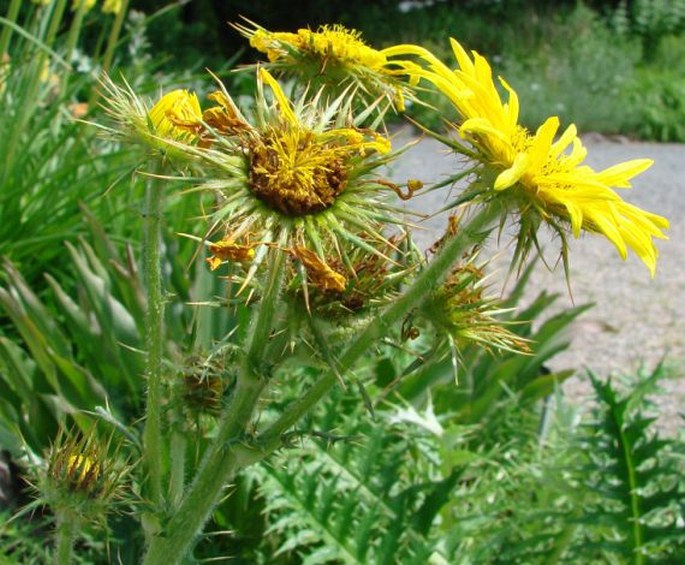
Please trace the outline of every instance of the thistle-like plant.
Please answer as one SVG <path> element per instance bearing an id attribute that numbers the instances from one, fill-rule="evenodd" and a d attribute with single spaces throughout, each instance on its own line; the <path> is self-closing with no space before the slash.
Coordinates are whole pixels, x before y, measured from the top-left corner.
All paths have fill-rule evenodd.
<path id="1" fill-rule="evenodd" d="M 605 234 L 623 253 L 631 246 L 654 272 L 657 253 L 651 238 L 661 236 L 667 220 L 624 203 L 609 187 L 624 184 L 649 164 L 645 161 L 622 164 L 599 173 L 578 166 L 584 154 L 571 127 L 554 143 L 558 122 L 551 117 L 534 137 L 517 125 L 517 103 L 513 90 L 507 105 L 497 96 L 487 62 L 455 47 L 461 70 L 453 73 L 422 47 L 399 46 L 378 52 L 364 45 L 358 35 L 337 27 L 291 34 L 273 34 L 259 28 L 239 28 L 269 55 L 273 68 L 305 81 L 291 93 L 264 67 L 256 67 L 256 93 L 250 110 L 242 109 L 221 82 L 208 107 L 193 93 L 180 88 L 149 102 L 128 85 L 102 79 L 103 103 L 111 121 L 99 127 L 111 139 L 137 145 L 146 191 L 143 215 L 143 300 L 132 301 L 140 320 L 131 347 L 140 357 L 129 382 L 147 384 L 143 422 L 120 419 L 101 406 L 88 407 L 142 449 L 134 474 L 141 500 L 135 513 L 145 537 L 144 563 L 167 565 L 187 558 L 227 488 L 247 468 L 291 447 L 303 431 L 299 427 L 338 386 L 358 402 L 353 414 L 383 413 L 393 422 L 415 422 L 435 436 L 417 462 L 431 478 L 427 487 L 414 473 L 398 495 L 382 479 L 395 458 L 412 458 L 409 440 L 367 429 L 379 456 L 363 461 L 353 480 L 320 463 L 327 453 L 305 454 L 305 482 L 272 468 L 259 477 L 319 520 L 314 554 L 350 560 L 387 559 L 396 554 L 419 560 L 455 555 L 448 541 L 428 536 L 461 472 L 436 466 L 436 452 L 448 459 L 454 445 L 444 431 L 468 422 L 475 426 L 498 408 L 504 392 L 513 388 L 523 401 L 532 401 L 549 392 L 556 376 L 545 373 L 541 363 L 563 345 L 551 339 L 537 355 L 530 320 L 517 320 L 504 303 L 486 292 L 484 265 L 475 260 L 484 241 L 512 214 L 520 221 L 519 256 L 532 249 L 538 224 L 546 221 L 562 236 L 582 230 Z M 454 103 L 461 116 L 460 128 L 473 147 L 457 149 L 473 162 L 471 187 L 451 205 L 469 204 L 425 256 L 410 240 L 414 222 L 399 206 L 423 186 L 417 179 L 384 179 L 385 166 L 402 156 L 383 129 L 384 118 L 421 79 L 431 82 Z M 184 199 L 200 198 L 206 206 L 204 238 L 190 233 L 203 269 L 199 282 L 212 275 L 218 283 L 203 297 L 191 330 L 192 338 L 178 347 L 168 345 L 170 310 L 189 307 L 173 303 L 164 274 L 162 229 L 166 199 L 182 190 Z M 60 394 L 62 364 L 40 343 L 33 343 Z M 35 335 L 21 314 L 21 301 L 5 290 L 0 296 L 28 337 Z M 370 376 L 380 353 L 390 367 L 399 367 L 383 386 Z M 537 335 L 548 338 L 583 310 L 579 308 L 563 314 Z M 83 404 L 106 401 L 105 391 L 80 388 L 74 396 Z M 65 467 L 92 476 L 100 467 L 77 455 Z M 332 417 L 338 410 L 329 407 L 324 429 L 304 431 L 336 442 Z M 404 534 L 395 529 L 413 511 L 417 520 Z M 360 484 L 376 481 L 366 500 L 356 492 Z M 304 60 L 318 73 L 302 77 L 296 72 Z M 336 487 L 355 494 L 336 506 Z M 354 514 L 356 499 L 370 511 L 361 520 Z M 553 300 L 543 295 L 531 308 L 533 314 Z M 16 348 L 6 346 L 5 365 L 14 361 Z M 222 312 L 207 331 L 207 311 Z M 377 518 L 389 526 L 385 534 L 371 522 Z M 281 501 L 265 506 L 277 518 Z M 289 539 L 281 549 L 285 554 L 298 544 Z M 332 541 L 336 551 L 320 546 L 321 539 Z M 490 355 L 503 355 L 501 364 L 489 363 Z M 575 145 L 571 155 L 562 155 L 569 143 Z M 320 469 L 321 485 L 310 479 Z M 86 321 L 70 310 L 78 326 Z M 87 418 L 74 418 L 87 428 Z M 369 425 L 363 421 L 351 434 Z"/>

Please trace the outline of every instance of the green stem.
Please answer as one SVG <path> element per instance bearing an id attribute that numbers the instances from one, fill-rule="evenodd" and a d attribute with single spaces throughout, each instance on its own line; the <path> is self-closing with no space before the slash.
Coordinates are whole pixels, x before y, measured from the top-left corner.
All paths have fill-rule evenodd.
<path id="1" fill-rule="evenodd" d="M 143 436 L 145 469 L 148 477 L 148 495 L 154 504 L 159 505 L 162 501 L 162 443 L 161 418 L 162 390 L 163 321 L 164 309 L 162 291 L 161 264 L 161 220 L 163 205 L 163 189 L 154 178 L 150 178 L 147 183 L 145 195 L 145 208 L 143 222 L 144 228 L 144 252 L 145 280 L 147 296 L 146 325 L 146 346 L 147 352 L 146 361 L 147 395 L 145 427 Z"/>
<path id="2" fill-rule="evenodd" d="M 66 45 L 65 59 L 67 63 L 71 64 L 71 60 L 79 38 L 84 18 L 87 11 L 87 4 L 85 0 L 81 0 L 77 9 L 70 27 Z M 65 75 L 64 83 L 66 84 L 66 80 L 69 75 L 68 71 Z M 66 86 L 62 87 L 66 90 Z"/>
<path id="3" fill-rule="evenodd" d="M 639 486 L 636 471 L 636 467 L 632 451 L 632 444 L 630 438 L 628 438 L 623 428 L 623 417 L 616 415 L 616 409 L 612 406 L 612 414 L 619 436 L 619 440 L 624 457 L 624 463 L 628 477 L 628 486 L 629 490 L 628 495 L 630 499 L 630 509 L 632 517 L 633 555 L 633 562 L 636 565 L 643 565 L 646 559 L 642 553 L 642 547 L 644 543 L 643 536 L 643 528 L 641 523 L 642 515 L 638 492 Z"/>
<path id="4" fill-rule="evenodd" d="M 186 436 L 179 430 L 174 429 L 171 433 L 169 458 L 170 462 L 169 491 L 169 503 L 172 508 L 177 508 L 182 498 L 185 481 L 185 468 L 187 443 Z"/>
<path id="5" fill-rule="evenodd" d="M 71 558 L 77 523 L 77 520 L 71 516 L 58 515 L 56 538 L 56 549 L 54 559 L 55 565 L 69 565 Z"/>
<path id="6" fill-rule="evenodd" d="M 150 541 L 144 564 L 168 565 L 179 562 L 185 557 L 215 507 L 224 487 L 237 471 L 262 458 L 259 453 L 248 449 L 241 444 L 242 437 L 253 416 L 256 406 L 267 383 L 267 379 L 262 370 L 263 360 L 261 356 L 268 341 L 280 291 L 285 261 L 285 253 L 276 252 L 270 267 L 266 288 L 257 316 L 246 341 L 246 354 L 240 368 L 235 389 L 223 414 L 217 435 L 209 447 L 196 476 L 181 504 L 170 519 L 163 534 L 153 537 Z"/>
<path id="7" fill-rule="evenodd" d="M 128 8 L 129 0 L 122 0 L 120 11 L 117 13 L 110 32 L 106 49 L 102 64 L 102 70 L 103 74 L 107 74 L 109 72 L 114 56 L 114 52 L 117 45 L 123 24 Z"/>
<path id="8" fill-rule="evenodd" d="M 52 48 L 63 19 L 65 9 L 67 4 L 67 0 L 58 0 L 54 8 L 47 34 L 46 33 L 45 44 L 48 48 Z"/>
<path id="9" fill-rule="evenodd" d="M 385 335 L 385 329 L 399 322 L 423 301 L 447 275 L 454 264 L 467 248 L 485 239 L 492 223 L 499 216 L 499 210 L 490 205 L 481 211 L 446 244 L 441 251 L 400 298 L 381 314 L 372 320 L 364 330 L 342 355 L 338 361 L 337 367 L 338 373 L 343 375 L 350 370 L 357 360 Z M 260 437 L 258 444 L 261 449 L 268 453 L 277 448 L 280 443 L 282 434 L 288 430 L 337 384 L 337 379 L 334 370 L 322 377 L 302 396 L 291 404 L 288 408 Z"/>
<path id="10" fill-rule="evenodd" d="M 13 31 L 11 26 L 5 26 L 0 37 L 0 62 L 2 59 L 3 54 L 8 53 L 9 42 Z M 6 20 L 11 23 L 16 23 L 19 12 L 21 6 L 22 0 L 12 0 L 7 13 Z"/>

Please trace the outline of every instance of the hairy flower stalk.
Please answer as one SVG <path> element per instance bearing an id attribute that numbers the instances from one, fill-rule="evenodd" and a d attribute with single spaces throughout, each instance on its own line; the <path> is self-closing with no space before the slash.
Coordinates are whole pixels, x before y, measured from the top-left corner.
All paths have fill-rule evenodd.
<path id="1" fill-rule="evenodd" d="M 145 371 L 147 382 L 146 416 L 143 437 L 145 447 L 144 458 L 147 490 L 146 494 L 156 505 L 161 505 L 164 497 L 165 479 L 165 442 L 161 416 L 163 401 L 162 388 L 163 372 L 164 301 L 161 268 L 161 226 L 164 203 L 164 187 L 159 177 L 164 171 L 168 161 L 180 157 L 174 150 L 174 144 L 190 144 L 196 142 L 196 136 L 179 125 L 200 120 L 201 110 L 196 96 L 183 89 L 171 91 L 163 96 L 149 108 L 128 86 L 121 88 L 105 77 L 102 82 L 106 110 L 116 123 L 116 129 L 100 126 L 109 135 L 117 139 L 142 146 L 148 150 L 151 172 L 147 178 L 143 219 L 144 239 L 143 244 L 145 285 L 147 296 L 146 325 L 146 356 Z"/>
<path id="2" fill-rule="evenodd" d="M 630 180 L 651 166 L 652 160 L 638 159 L 618 164 L 599 172 L 582 164 L 587 154 L 574 125 L 569 126 L 558 138 L 559 118 L 552 116 L 533 134 L 518 124 L 519 105 L 516 93 L 502 78 L 501 83 L 508 94 L 508 100 L 503 102 L 493 80 L 491 68 L 486 60 L 474 51 L 470 57 L 457 41 L 451 40 L 453 51 L 459 67 L 455 71 L 449 68 L 423 47 L 405 45 L 389 49 L 390 54 L 412 52 L 427 63 L 428 69 L 421 74 L 449 99 L 459 114 L 461 120 L 454 125 L 460 136 L 472 145 L 481 167 L 469 193 L 473 200 L 481 202 L 500 201 L 505 211 L 519 214 L 521 228 L 518 239 L 517 257 L 522 259 L 536 240 L 536 233 L 540 223 L 546 223 L 561 237 L 564 259 L 567 253 L 565 235 L 569 228 L 574 237 L 578 238 L 582 231 L 604 235 L 615 247 L 622 259 L 626 259 L 628 248 L 632 249 L 654 277 L 658 253 L 652 238 L 666 238 L 662 231 L 670 226 L 666 219 L 624 201 L 614 188 L 631 188 Z M 441 138 L 459 152 L 459 143 Z"/>

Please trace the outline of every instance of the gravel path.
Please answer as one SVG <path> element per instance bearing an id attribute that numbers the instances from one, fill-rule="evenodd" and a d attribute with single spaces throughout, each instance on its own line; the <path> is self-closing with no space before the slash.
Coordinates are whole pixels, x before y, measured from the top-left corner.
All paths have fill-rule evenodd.
<path id="1" fill-rule="evenodd" d="M 557 302 L 560 308 L 593 302 L 597 305 L 581 316 L 571 330 L 572 344 L 569 350 L 555 357 L 550 364 L 552 369 L 570 368 L 590 369 L 598 375 L 631 374 L 642 367 L 648 370 L 664 359 L 673 370 L 673 379 L 663 383 L 669 393 L 664 399 L 663 413 L 672 417 L 685 410 L 685 236 L 682 219 L 685 215 L 685 145 L 630 142 L 622 138 L 612 139 L 591 135 L 582 138 L 588 150 L 587 164 L 599 169 L 633 158 L 650 157 L 656 163 L 633 182 L 634 188 L 620 193 L 625 199 L 647 210 L 666 216 L 670 221 L 669 240 L 657 241 L 660 254 L 656 276 L 652 280 L 646 267 L 632 254 L 624 263 L 611 244 L 603 237 L 586 234 L 578 240 L 570 239 L 570 265 L 573 299 L 569 296 L 561 264 L 553 273 L 539 267 L 534 274 L 526 295 L 529 302 L 542 289 L 562 294 Z M 391 176 L 400 183 L 414 177 L 430 184 L 455 173 L 460 165 L 457 157 L 446 153 L 444 147 L 432 139 L 424 138 L 407 152 L 392 169 Z M 437 191 L 411 201 L 411 207 L 420 211 L 439 209 L 443 203 L 445 192 Z M 422 246 L 431 243 L 444 230 L 444 218 L 434 218 L 421 224 L 427 228 L 417 239 Z M 565 385 L 573 395 L 583 395 L 589 388 L 584 370 Z M 394 146 L 399 147 L 413 139 L 412 128 L 403 128 L 394 135 Z M 510 253 L 505 252 L 493 263 L 502 267 L 500 281 L 504 277 Z M 554 246 L 548 256 L 556 257 Z"/>

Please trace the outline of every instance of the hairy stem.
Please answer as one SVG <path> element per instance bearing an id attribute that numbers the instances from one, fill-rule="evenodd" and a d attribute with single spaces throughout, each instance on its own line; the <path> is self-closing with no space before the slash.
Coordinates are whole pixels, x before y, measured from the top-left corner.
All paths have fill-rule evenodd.
<path id="1" fill-rule="evenodd" d="M 235 389 L 223 414 L 216 437 L 209 447 L 196 476 L 186 495 L 169 521 L 163 534 L 151 538 L 144 564 L 168 565 L 181 561 L 189 551 L 217 503 L 223 489 L 237 471 L 260 459 L 260 454 L 246 448 L 242 443 L 245 432 L 252 419 L 256 406 L 267 383 L 262 355 L 269 338 L 281 286 L 286 254 L 277 251 L 270 267 L 266 289 L 255 320 L 246 341 L 246 353 L 239 372 Z"/>
<path id="2" fill-rule="evenodd" d="M 54 556 L 54 561 L 55 565 L 69 565 L 71 561 L 72 550 L 77 526 L 77 521 L 71 516 L 59 515 L 57 520 L 56 543 L 56 548 Z"/>
<path id="3" fill-rule="evenodd" d="M 159 505 L 162 500 L 162 440 L 161 419 L 162 385 L 163 329 L 164 307 L 163 303 L 161 269 L 161 220 L 163 204 L 163 189 L 154 178 L 150 178 L 147 183 L 145 196 L 144 229 L 144 253 L 145 279 L 147 298 L 146 325 L 146 347 L 147 353 L 145 370 L 147 379 L 146 419 L 143 438 L 144 442 L 144 466 L 148 479 L 148 495 L 153 504 Z"/>
<path id="4" fill-rule="evenodd" d="M 449 241 L 445 245 L 441 251 L 399 299 L 367 325 L 363 332 L 350 345 L 340 358 L 336 367 L 339 374 L 343 375 L 350 370 L 356 361 L 386 333 L 386 329 L 398 323 L 415 308 L 419 306 L 423 300 L 447 275 L 455 262 L 467 248 L 484 240 L 489 232 L 489 228 L 499 212 L 492 207 L 486 207 L 477 215 Z M 259 445 L 265 452 L 271 452 L 280 445 L 282 434 L 289 429 L 335 386 L 337 378 L 334 370 L 322 376 L 303 396 L 293 402 L 279 418 L 260 436 Z"/>
<path id="5" fill-rule="evenodd" d="M 176 508 L 180 502 L 185 484 L 185 470 L 187 442 L 186 436 L 179 430 L 173 430 L 170 437 L 169 458 L 170 463 L 168 500 L 171 507 Z"/>

